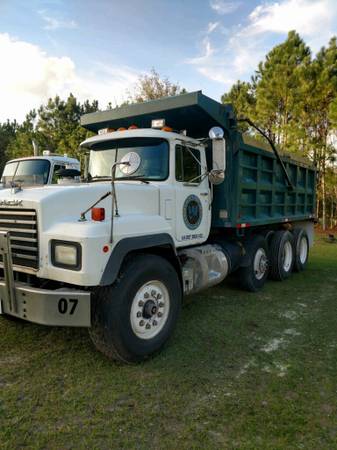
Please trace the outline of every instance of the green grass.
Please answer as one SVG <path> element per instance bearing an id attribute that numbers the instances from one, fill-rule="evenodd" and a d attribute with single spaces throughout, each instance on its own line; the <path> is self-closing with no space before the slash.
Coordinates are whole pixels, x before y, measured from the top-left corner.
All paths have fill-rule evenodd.
<path id="1" fill-rule="evenodd" d="M 322 239 L 315 244 L 307 270 L 282 283 L 268 282 L 263 291 L 257 294 L 243 292 L 227 283 L 192 297 L 184 308 L 175 334 L 161 354 L 141 365 L 119 365 L 109 361 L 93 349 L 85 330 L 40 327 L 30 324 L 9 322 L 0 317 L 1 352 L 0 357 L 0 448 L 5 449 L 185 449 L 286 449 L 291 448 L 314 449 L 337 449 L 337 245 L 325 243 Z"/>

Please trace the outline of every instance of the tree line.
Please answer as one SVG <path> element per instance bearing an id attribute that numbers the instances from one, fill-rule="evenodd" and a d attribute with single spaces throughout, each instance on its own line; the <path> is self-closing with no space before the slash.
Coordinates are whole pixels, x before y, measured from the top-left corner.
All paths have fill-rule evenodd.
<path id="1" fill-rule="evenodd" d="M 260 63 L 250 82 L 237 81 L 228 92 L 222 96 L 222 103 L 232 103 L 238 117 L 248 117 L 264 131 L 282 151 L 309 158 L 318 170 L 317 207 L 317 215 L 321 220 L 322 227 L 333 226 L 337 224 L 337 149 L 336 145 L 337 131 L 337 45 L 336 38 L 332 38 L 327 47 L 322 48 L 314 58 L 310 49 L 295 31 L 290 31 L 284 43 L 274 47 L 266 56 L 264 61 Z M 255 130 L 242 123 L 242 130 L 260 139 Z"/>
<path id="2" fill-rule="evenodd" d="M 238 117 L 248 117 L 260 127 L 278 146 L 283 151 L 309 158 L 318 170 L 317 209 L 323 228 L 337 225 L 337 165 L 337 42 L 335 37 L 314 56 L 302 38 L 295 31 L 291 31 L 283 43 L 274 47 L 260 64 L 249 82 L 239 80 L 220 98 L 223 103 L 232 103 Z M 30 111 L 23 122 L 10 121 L 0 124 L 0 170 L 9 158 L 32 155 L 32 141 L 40 148 L 79 157 L 78 146 L 90 133 L 80 126 L 80 115 L 99 110 L 98 101 L 80 103 L 71 93 L 65 101 L 56 96 L 36 110 Z M 141 75 L 129 94 L 126 103 L 141 102 L 158 98 L 185 93 L 185 89 L 165 78 L 161 78 L 153 68 L 148 75 Z M 255 130 L 241 122 L 240 127 L 242 131 L 261 139 Z M 108 103 L 105 109 L 113 109 L 112 103 Z"/>

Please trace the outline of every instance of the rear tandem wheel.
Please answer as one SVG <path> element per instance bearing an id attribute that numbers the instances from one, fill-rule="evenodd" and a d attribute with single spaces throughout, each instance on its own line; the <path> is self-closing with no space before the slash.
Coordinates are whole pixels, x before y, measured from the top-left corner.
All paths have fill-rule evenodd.
<path id="1" fill-rule="evenodd" d="M 271 238 L 269 250 L 270 268 L 270 278 L 274 280 L 282 281 L 290 277 L 293 268 L 294 262 L 294 238 L 291 232 L 284 230 L 277 230 Z"/>
<path id="2" fill-rule="evenodd" d="M 309 241 L 308 236 L 305 230 L 301 228 L 298 228 L 293 231 L 294 241 L 294 251 L 295 255 L 294 262 L 294 266 L 293 270 L 297 272 L 304 270 L 308 260 L 309 252 Z"/>
<path id="3" fill-rule="evenodd" d="M 263 236 L 257 235 L 252 237 L 250 241 L 245 246 L 246 254 L 248 257 L 248 265 L 241 267 L 238 271 L 238 276 L 240 284 L 244 289 L 253 292 L 260 290 L 264 285 L 267 279 L 269 270 L 268 255 L 268 248 L 266 240 Z"/>

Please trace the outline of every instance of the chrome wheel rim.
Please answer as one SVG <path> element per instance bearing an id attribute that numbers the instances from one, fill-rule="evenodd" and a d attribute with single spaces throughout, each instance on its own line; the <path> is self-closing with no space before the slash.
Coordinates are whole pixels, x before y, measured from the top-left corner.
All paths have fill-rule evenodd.
<path id="1" fill-rule="evenodd" d="M 266 252 L 263 248 L 259 248 L 256 253 L 254 259 L 254 270 L 255 276 L 257 280 L 261 280 L 264 277 L 268 267 L 268 261 Z"/>
<path id="2" fill-rule="evenodd" d="M 166 286 L 161 282 L 157 280 L 153 280 L 146 283 L 138 290 L 132 302 L 130 314 L 130 320 L 132 329 L 136 336 L 141 339 L 152 339 L 160 333 L 166 324 L 169 315 L 170 305 L 170 297 Z"/>
<path id="3" fill-rule="evenodd" d="M 305 264 L 306 260 L 307 260 L 308 250 L 308 244 L 307 240 L 305 236 L 302 236 L 301 241 L 300 239 L 299 253 L 299 257 L 301 264 Z"/>
<path id="4" fill-rule="evenodd" d="M 286 241 L 284 245 L 282 259 L 282 265 L 285 272 L 288 272 L 290 269 L 292 264 L 293 258 L 293 248 L 290 241 Z"/>

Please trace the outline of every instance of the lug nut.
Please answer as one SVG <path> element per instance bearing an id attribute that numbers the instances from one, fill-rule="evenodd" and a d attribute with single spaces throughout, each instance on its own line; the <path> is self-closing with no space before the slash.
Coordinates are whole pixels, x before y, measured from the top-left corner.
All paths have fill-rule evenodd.
<path id="1" fill-rule="evenodd" d="M 158 314 L 157 314 L 159 318 L 163 316 L 163 313 L 162 312 L 158 312 Z"/>
<path id="2" fill-rule="evenodd" d="M 140 326 L 144 326 L 145 323 L 144 320 L 141 320 L 139 323 Z"/>
<path id="3" fill-rule="evenodd" d="M 144 295 L 145 300 L 146 299 L 149 298 L 149 294 L 147 291 Z"/>
<path id="4" fill-rule="evenodd" d="M 154 290 L 151 291 L 151 296 L 154 297 L 156 296 L 156 291 Z"/>
<path id="5" fill-rule="evenodd" d="M 138 306 L 142 307 L 144 304 L 144 303 L 141 299 L 138 304 Z"/>
<path id="6" fill-rule="evenodd" d="M 137 318 L 142 317 L 142 313 L 141 312 L 137 312 L 137 317 L 139 317 Z"/>
<path id="7" fill-rule="evenodd" d="M 151 327 L 152 326 L 148 323 L 146 326 L 146 329 L 150 329 Z"/>
<path id="8" fill-rule="evenodd" d="M 158 292 L 157 299 L 158 300 L 162 298 L 162 295 L 159 293 Z"/>
<path id="9" fill-rule="evenodd" d="M 155 320 L 154 319 L 152 323 L 155 327 L 157 325 L 157 321 Z"/>
<path id="10" fill-rule="evenodd" d="M 158 306 L 161 308 L 164 307 L 164 303 L 162 302 L 160 302 Z"/>

